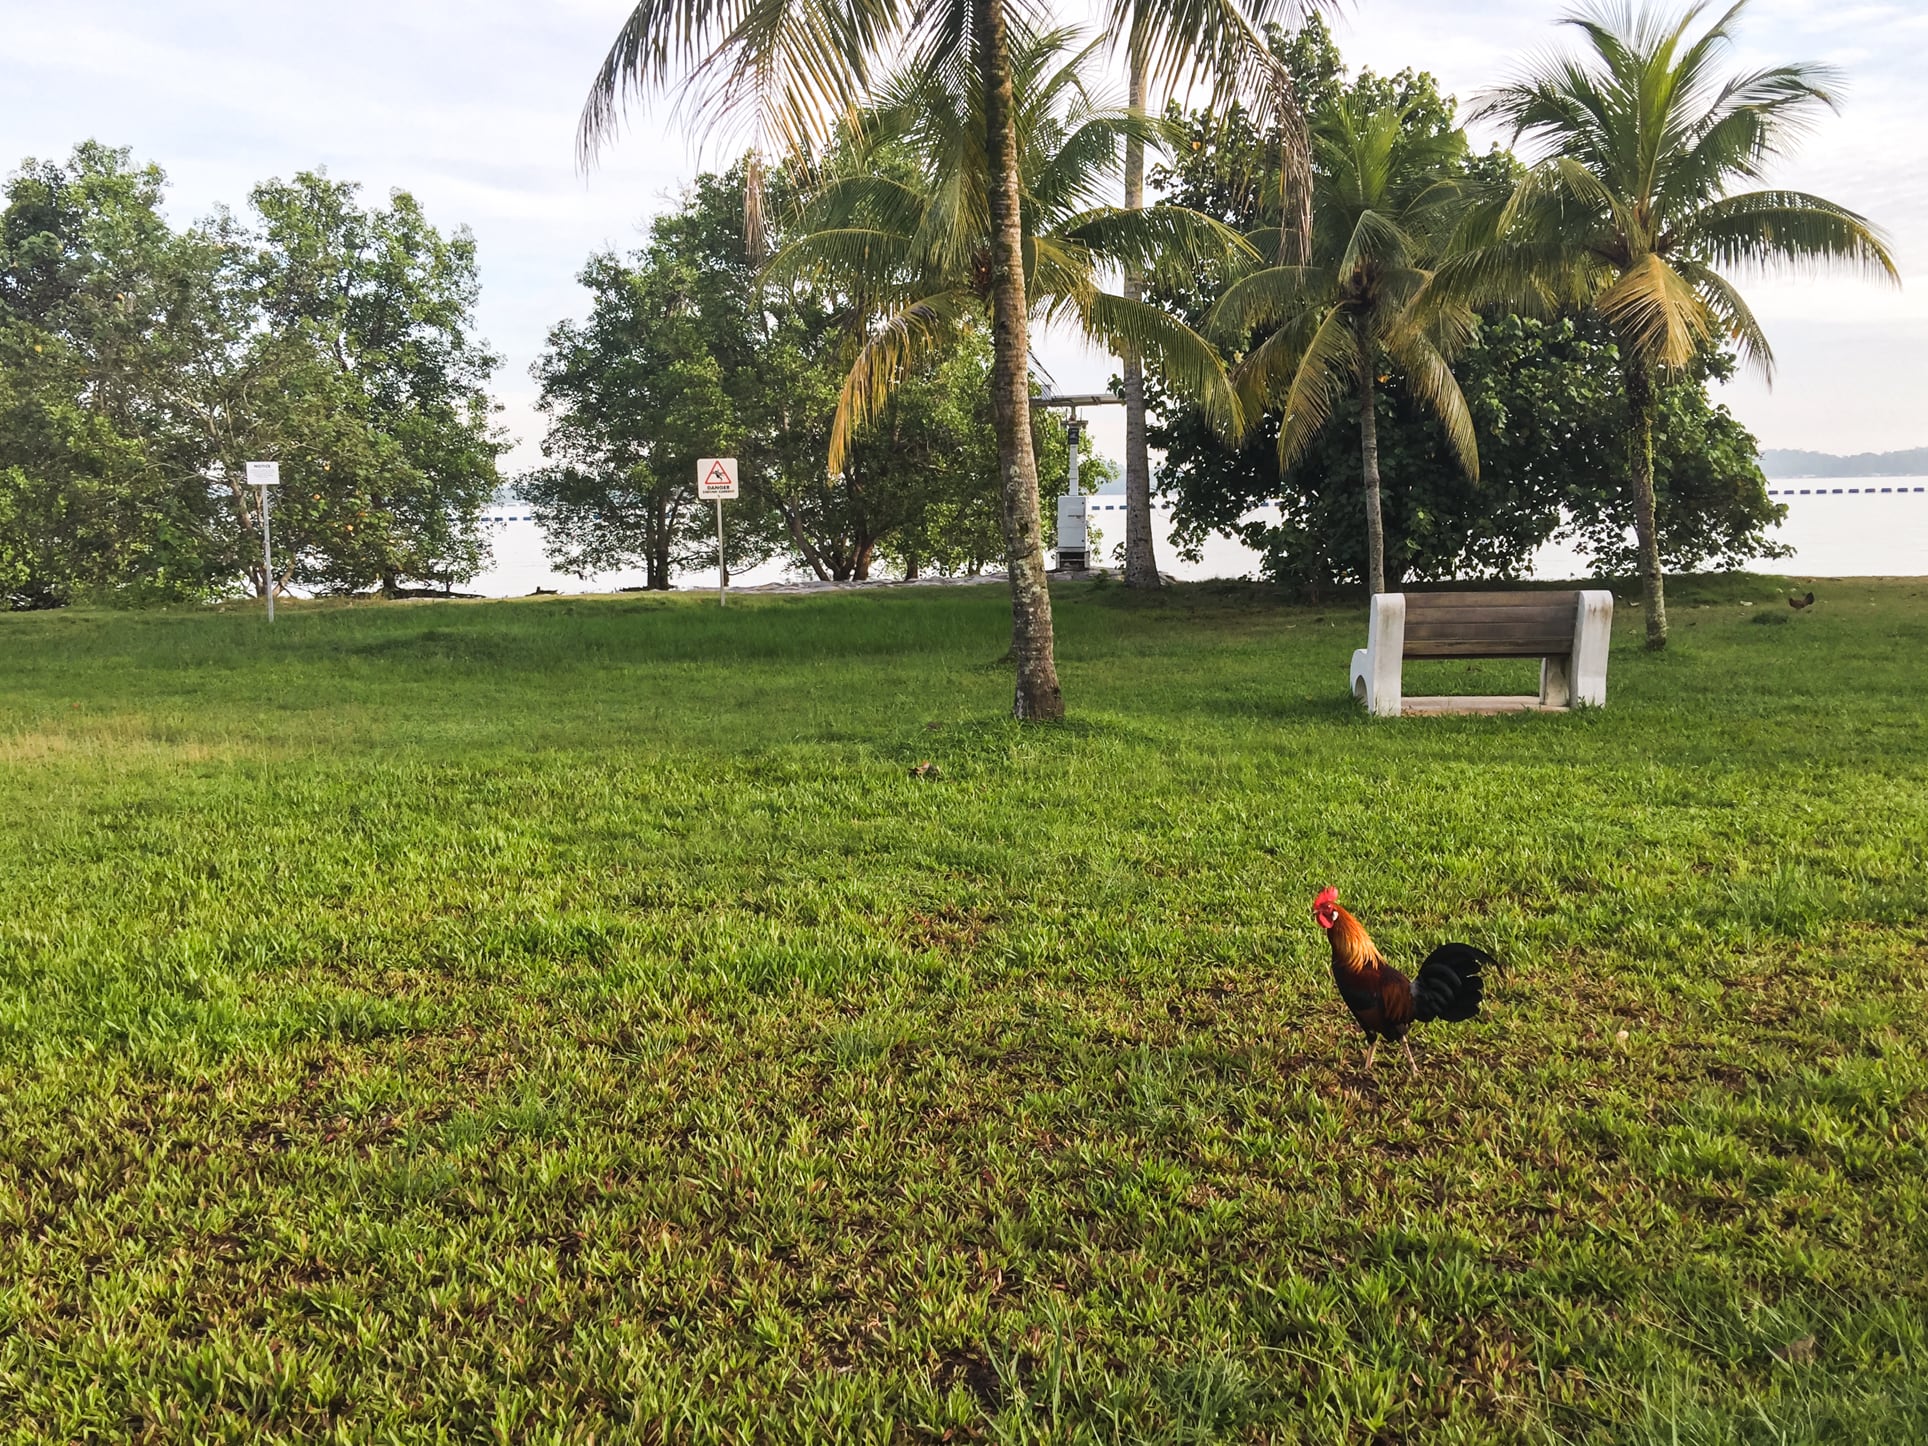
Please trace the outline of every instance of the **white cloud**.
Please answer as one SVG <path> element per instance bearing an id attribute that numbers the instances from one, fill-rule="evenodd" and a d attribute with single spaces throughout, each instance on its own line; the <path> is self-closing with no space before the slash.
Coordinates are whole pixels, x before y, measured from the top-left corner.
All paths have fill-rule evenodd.
<path id="1" fill-rule="evenodd" d="M 509 361 L 498 382 L 508 420 L 526 442 L 516 462 L 536 459 L 527 370 L 552 323 L 583 305 L 573 277 L 590 251 L 633 246 L 644 221 L 708 156 L 670 123 L 667 105 L 635 115 L 627 132 L 587 176 L 574 168 L 574 126 L 588 81 L 628 8 L 627 0 L 386 0 L 302 6 L 250 0 L 1 0 L 0 163 L 64 154 L 77 140 L 93 136 L 163 164 L 173 179 L 172 213 L 187 220 L 222 202 L 240 209 L 253 182 L 320 165 L 379 196 L 395 186 L 414 191 L 437 224 L 475 229 L 483 271 L 482 329 Z M 1923 279 L 1898 295 L 1846 279 L 1762 280 L 1748 286 L 1782 356 L 1783 382 L 1772 395 L 1737 386 L 1730 397 L 1741 417 L 1776 444 L 1860 450 L 1879 429 L 1895 446 L 1928 443 L 1928 422 L 1915 427 L 1913 402 L 1928 386 L 1928 149 L 1914 143 L 1921 115 L 1914 72 L 1928 38 L 1928 13 L 1916 4 L 1864 3 L 1825 8 L 1808 0 L 1760 0 L 1745 18 L 1739 64 L 1823 56 L 1848 69 L 1844 114 L 1824 121 L 1780 178 L 1863 210 L 1891 232 L 1905 273 Z M 1557 0 L 1497 0 L 1447 7 L 1434 0 L 1358 0 L 1334 21 L 1347 60 L 1383 71 L 1430 68 L 1462 101 L 1556 41 Z M 1040 358 L 1067 388 L 1100 386 L 1116 365 L 1068 337 L 1041 337 Z M 1099 0 L 1074 0 L 1088 16 L 1099 14 Z M 1897 415 L 1873 417 L 1871 397 Z"/>

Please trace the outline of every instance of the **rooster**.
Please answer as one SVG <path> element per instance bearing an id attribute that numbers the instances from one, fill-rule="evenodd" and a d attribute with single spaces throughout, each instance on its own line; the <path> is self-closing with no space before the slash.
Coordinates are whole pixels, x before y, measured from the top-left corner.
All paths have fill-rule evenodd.
<path id="1" fill-rule="evenodd" d="M 1445 943 L 1431 952 L 1412 979 L 1385 961 L 1363 926 L 1338 903 L 1337 889 L 1329 887 L 1317 895 L 1313 907 L 1314 919 L 1326 932 L 1331 951 L 1333 977 L 1339 993 L 1370 1041 L 1366 1063 L 1371 1068 L 1379 1040 L 1399 1040 L 1415 1075 L 1418 1071 L 1406 1036 L 1414 1022 L 1468 1020 L 1478 1015 L 1484 993 L 1484 968 L 1499 969 L 1498 961 L 1485 951 L 1462 942 Z"/>

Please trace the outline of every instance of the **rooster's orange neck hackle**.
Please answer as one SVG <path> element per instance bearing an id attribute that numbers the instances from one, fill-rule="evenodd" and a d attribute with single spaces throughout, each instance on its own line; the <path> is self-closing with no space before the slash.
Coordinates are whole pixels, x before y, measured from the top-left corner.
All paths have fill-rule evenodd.
<path id="1" fill-rule="evenodd" d="M 1377 950 L 1364 927 L 1337 902 L 1338 893 L 1335 887 L 1327 887 L 1315 898 L 1313 909 L 1315 919 L 1327 934 L 1335 972 L 1366 976 L 1376 974 L 1380 961 Z"/>

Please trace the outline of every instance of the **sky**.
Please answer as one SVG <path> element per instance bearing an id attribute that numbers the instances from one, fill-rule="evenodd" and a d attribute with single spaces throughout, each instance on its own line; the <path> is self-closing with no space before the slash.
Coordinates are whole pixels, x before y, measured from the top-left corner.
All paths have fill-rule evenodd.
<path id="1" fill-rule="evenodd" d="M 587 173 L 575 166 L 573 131 L 587 85 L 628 7 L 624 0 L 339 0 L 323 5 L 257 0 L 0 0 L 0 168 L 64 155 L 83 138 L 125 146 L 168 171 L 170 217 L 184 224 L 223 204 L 241 211 L 255 182 L 321 166 L 380 200 L 391 188 L 409 189 L 444 230 L 467 224 L 477 236 L 482 280 L 479 329 L 506 361 L 495 382 L 504 424 L 519 443 L 506 466 L 534 465 L 542 429 L 528 372 L 551 325 L 586 305 L 575 275 L 593 251 L 629 248 L 699 169 L 728 163 L 724 142 L 699 151 L 667 106 L 633 114 L 628 130 Z M 1928 115 L 1916 74 L 1928 52 L 1928 0 L 1755 0 L 1743 22 L 1735 67 L 1798 59 L 1830 62 L 1844 73 L 1842 114 L 1826 118 L 1772 183 L 1816 191 L 1871 217 L 1889 236 L 1905 282 L 1899 290 L 1851 277 L 1741 277 L 1779 360 L 1772 388 L 1751 375 L 1724 389 L 1723 398 L 1766 446 L 1858 453 L 1928 445 Z M 1350 0 L 1332 23 L 1352 67 L 1428 69 L 1463 102 L 1560 38 L 1561 0 Z M 1051 380 L 1065 391 L 1100 390 L 1116 364 L 1065 336 L 1042 336 L 1036 351 Z M 1098 448 L 1116 458 L 1121 430 L 1113 408 L 1093 426 Z M 1096 16 L 1094 0 L 1066 0 L 1060 13 Z"/>

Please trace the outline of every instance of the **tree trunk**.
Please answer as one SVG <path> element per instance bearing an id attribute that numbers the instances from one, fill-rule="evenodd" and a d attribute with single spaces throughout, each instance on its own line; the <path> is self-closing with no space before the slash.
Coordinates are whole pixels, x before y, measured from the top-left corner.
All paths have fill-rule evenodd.
<path id="1" fill-rule="evenodd" d="M 1652 372 L 1648 362 L 1623 340 L 1621 349 L 1632 431 L 1629 448 L 1635 507 L 1635 527 L 1645 615 L 1647 648 L 1660 651 L 1667 645 L 1668 631 L 1664 598 L 1664 582 L 1657 538 L 1656 500 L 1653 477 L 1653 434 L 1655 403 Z"/>
<path id="2" fill-rule="evenodd" d="M 1161 585 L 1156 559 L 1151 508 L 1151 485 L 1147 441 L 1142 357 L 1130 349 L 1123 356 L 1123 396 L 1125 412 L 1125 551 L 1124 582 L 1129 587 L 1155 589 Z M 1145 153 L 1143 140 L 1135 135 L 1127 138 L 1125 149 L 1125 209 L 1140 210 L 1144 203 Z M 1145 58 L 1135 53 L 1130 62 L 1128 104 L 1134 114 L 1142 114 L 1146 103 Z M 1127 300 L 1142 301 L 1144 293 L 1143 279 L 1135 268 L 1126 269 L 1123 291 Z"/>
<path id="3" fill-rule="evenodd" d="M 250 559 L 246 565 L 246 575 L 257 599 L 265 598 L 269 584 L 267 571 L 259 560 L 261 550 L 260 543 L 261 517 L 258 509 L 250 505 L 244 490 L 236 488 L 232 494 L 244 537 L 252 537 L 250 548 Z"/>
<path id="4" fill-rule="evenodd" d="M 1044 563 L 1037 470 L 1032 435 L 1028 365 L 1028 306 L 1024 268 L 1013 85 L 1004 0 L 978 0 L 976 15 L 978 66 L 985 101 L 992 252 L 992 301 L 994 352 L 992 388 L 1001 484 L 1001 509 L 1013 613 L 1012 654 L 1016 673 L 1014 715 L 1021 720 L 1062 719 L 1064 707 L 1055 666 L 1051 602 Z"/>
<path id="5" fill-rule="evenodd" d="M 671 543 L 670 531 L 673 524 L 667 507 L 659 500 L 651 504 L 647 515 L 650 519 L 646 537 L 646 587 L 650 590 L 669 590 L 668 562 Z"/>
<path id="6" fill-rule="evenodd" d="M 906 552 L 904 565 L 906 581 L 914 581 L 919 579 L 921 575 L 921 559 L 915 551 L 911 550 Z"/>
<path id="7" fill-rule="evenodd" d="M 1362 360 L 1360 374 L 1360 419 L 1363 481 L 1368 535 L 1368 577 L 1370 594 L 1377 596 L 1385 591 L 1384 541 L 1378 442 L 1376 423 L 1376 392 L 1374 372 L 1374 350 L 1367 338 L 1361 334 L 1358 339 Z"/>

